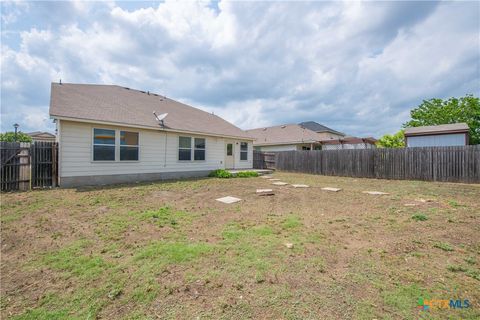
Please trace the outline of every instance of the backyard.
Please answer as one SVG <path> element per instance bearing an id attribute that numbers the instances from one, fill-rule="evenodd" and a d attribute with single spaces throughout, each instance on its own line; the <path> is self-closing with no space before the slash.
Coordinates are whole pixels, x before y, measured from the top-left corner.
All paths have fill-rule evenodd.
<path id="1" fill-rule="evenodd" d="M 273 319 L 385 319 L 448 318 L 478 319 L 480 312 L 480 185 L 347 178 L 276 172 L 272 176 L 288 183 L 308 184 L 310 188 L 294 188 L 290 186 L 273 186 L 271 181 L 260 177 L 225 179 L 211 178 L 94 188 L 39 190 L 29 192 L 1 194 L 1 319 L 95 319 L 205 319 L 213 318 L 236 319 L 250 318 Z M 421 299 L 463 300 L 469 300 L 470 308 L 453 308 L 424 311 L 417 307 Z M 244 201 L 228 205 L 214 200 L 226 196 L 236 196 Z M 273 188 L 274 196 L 257 196 L 256 188 Z M 368 190 L 383 191 L 387 195 L 370 195 L 361 192 Z M 322 191 L 322 186 L 343 188 L 338 192 Z"/>

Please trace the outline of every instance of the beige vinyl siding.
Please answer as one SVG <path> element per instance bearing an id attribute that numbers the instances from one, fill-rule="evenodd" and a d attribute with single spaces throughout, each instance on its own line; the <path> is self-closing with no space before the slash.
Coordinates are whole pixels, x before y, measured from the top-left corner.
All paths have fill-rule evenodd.
<path id="1" fill-rule="evenodd" d="M 325 140 L 340 139 L 344 137 L 344 136 L 336 134 L 329 132 L 320 132 L 322 133 L 318 133 L 319 137 L 319 140 Z"/>
<path id="2" fill-rule="evenodd" d="M 238 140 L 240 141 L 235 142 L 234 145 L 235 160 L 234 167 L 236 169 L 251 169 L 253 166 L 253 145 L 252 141 L 248 141 L 248 151 L 248 155 L 247 160 L 240 160 L 241 147 L 241 143 L 242 141 Z M 243 142 L 247 142 L 247 141 L 243 141 Z"/>
<path id="3" fill-rule="evenodd" d="M 260 152 L 261 151 L 269 152 L 278 151 L 289 151 L 298 150 L 296 143 L 291 145 L 278 145 L 262 146 L 258 146 Z"/>
<path id="4" fill-rule="evenodd" d="M 307 147 L 309 148 L 313 145 L 309 143 L 305 143 L 307 144 L 297 144 L 281 145 L 261 146 L 257 146 L 258 149 L 259 147 L 259 151 L 272 152 L 288 151 L 303 150 L 302 147 Z"/>
<path id="5" fill-rule="evenodd" d="M 223 138 L 184 134 L 169 133 L 153 130 L 148 130 L 117 126 L 101 125 L 67 121 L 62 120 L 59 126 L 60 148 L 60 177 L 67 177 L 124 174 L 143 173 L 176 172 L 210 170 L 224 168 L 225 152 L 225 142 Z M 139 132 L 139 161 L 119 161 L 117 156 L 117 161 L 92 161 L 93 128 L 99 128 Z M 178 161 L 178 152 L 179 136 L 200 137 L 206 139 L 206 159 L 201 161 Z M 249 142 L 249 150 L 248 161 L 240 161 L 240 140 L 235 145 L 235 153 L 236 159 L 235 168 L 252 168 L 252 141 Z"/>
<path id="6" fill-rule="evenodd" d="M 323 145 L 322 149 L 325 150 L 334 150 L 353 149 L 372 149 L 376 148 L 376 146 L 368 143 L 358 143 L 356 144 L 329 144 Z"/>

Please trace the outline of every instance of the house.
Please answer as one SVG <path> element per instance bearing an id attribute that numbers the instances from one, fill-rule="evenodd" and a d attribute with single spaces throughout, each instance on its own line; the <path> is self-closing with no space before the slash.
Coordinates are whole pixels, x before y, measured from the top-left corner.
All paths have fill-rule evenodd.
<path id="1" fill-rule="evenodd" d="M 455 123 L 453 124 L 449 124 L 430 126 L 426 126 L 406 128 L 404 132 L 405 138 L 406 147 L 418 147 L 441 146 L 463 146 L 469 144 L 469 126 L 465 123 Z"/>
<path id="2" fill-rule="evenodd" d="M 56 136 L 53 134 L 48 132 L 44 132 L 36 131 L 35 132 L 25 133 L 31 137 L 33 142 L 55 142 L 56 140 Z"/>
<path id="3" fill-rule="evenodd" d="M 339 139 L 335 139 L 322 141 L 322 150 L 333 150 L 354 149 L 372 149 L 376 148 L 376 144 L 377 140 L 372 137 L 365 138 L 351 137 L 346 137 Z"/>
<path id="4" fill-rule="evenodd" d="M 253 145 L 255 150 L 262 151 L 280 151 L 303 150 L 321 150 L 344 149 L 366 149 L 375 148 L 376 139 L 372 138 L 345 137 L 345 134 L 339 132 L 313 121 L 308 121 L 297 124 L 290 124 L 246 130 L 254 139 Z"/>
<path id="5" fill-rule="evenodd" d="M 345 134 L 329 128 L 323 125 L 313 121 L 308 121 L 304 122 L 301 122 L 299 125 L 310 130 L 315 132 L 318 133 L 319 139 L 322 140 L 338 139 L 342 138 L 346 135 Z"/>
<path id="6" fill-rule="evenodd" d="M 264 151 L 281 151 L 321 149 L 320 136 L 315 132 L 296 124 L 287 124 L 285 125 L 281 125 L 269 127 L 247 130 L 246 131 L 251 137 L 255 139 L 253 143 L 255 150 Z"/>
<path id="7" fill-rule="evenodd" d="M 51 90 L 50 115 L 56 123 L 59 146 L 59 184 L 64 187 L 131 182 L 186 177 L 205 176 L 214 169 L 243 169 L 252 168 L 253 140 L 246 132 L 217 116 L 171 99 L 161 95 L 114 85 L 103 85 L 52 83 Z"/>

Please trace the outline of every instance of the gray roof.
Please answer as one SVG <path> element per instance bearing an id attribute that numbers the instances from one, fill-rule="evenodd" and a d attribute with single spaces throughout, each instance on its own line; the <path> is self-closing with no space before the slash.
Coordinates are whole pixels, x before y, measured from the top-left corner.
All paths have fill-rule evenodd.
<path id="1" fill-rule="evenodd" d="M 455 123 L 453 124 L 447 124 L 430 126 L 410 127 L 405 129 L 405 135 L 419 135 L 426 134 L 445 133 L 449 133 L 468 132 L 469 128 L 466 123 Z"/>
<path id="2" fill-rule="evenodd" d="M 345 134 L 327 127 L 314 121 L 305 121 L 307 122 L 302 122 L 298 124 L 308 129 L 319 133 L 322 132 L 329 132 L 344 136 Z"/>
<path id="3" fill-rule="evenodd" d="M 157 94 L 127 88 L 115 85 L 104 85 L 57 83 L 52 83 L 51 89 L 50 116 L 64 118 L 105 122 L 126 125 L 145 127 L 155 129 L 162 129 L 153 114 L 154 110 L 159 115 L 163 113 L 169 113 L 164 122 L 164 128 L 168 130 L 188 132 L 219 136 L 225 136 L 251 139 L 249 135 L 244 131 L 216 115 L 201 110 Z"/>
<path id="4" fill-rule="evenodd" d="M 268 127 L 246 130 L 247 133 L 254 138 L 255 138 L 254 145 L 268 145 L 287 144 L 310 143 L 319 142 L 319 135 L 315 132 L 300 126 L 296 124 L 286 124 L 288 125 L 283 125 Z"/>

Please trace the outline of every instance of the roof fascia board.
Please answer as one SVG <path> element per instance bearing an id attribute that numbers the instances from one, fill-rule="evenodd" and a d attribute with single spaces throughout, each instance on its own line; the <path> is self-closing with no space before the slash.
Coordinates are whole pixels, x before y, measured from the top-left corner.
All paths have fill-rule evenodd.
<path id="1" fill-rule="evenodd" d="M 224 135 L 209 133 L 183 130 L 169 129 L 157 127 L 145 126 L 128 124 L 116 122 L 112 122 L 95 120 L 76 118 L 69 117 L 57 116 L 52 115 L 51 118 L 60 120 L 76 122 L 88 123 L 101 124 L 115 126 L 122 126 L 126 127 L 144 129 L 165 132 L 182 133 L 216 137 L 233 139 L 254 141 L 254 138 L 248 137 L 244 137 Z"/>
<path id="2" fill-rule="evenodd" d="M 448 130 L 436 131 L 420 132 L 408 133 L 404 133 L 405 136 L 418 136 L 437 135 L 451 134 L 460 133 L 468 133 L 469 131 L 469 129 L 458 129 L 454 130 Z"/>

